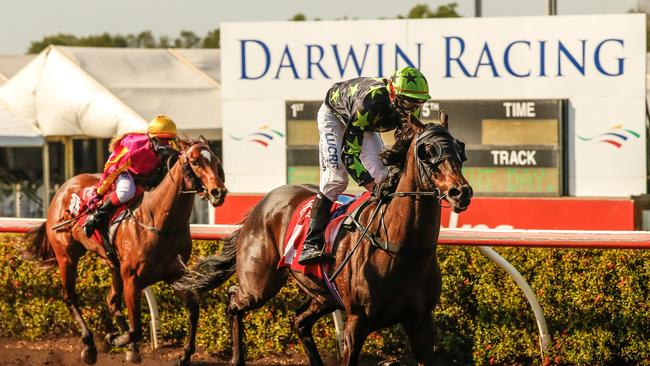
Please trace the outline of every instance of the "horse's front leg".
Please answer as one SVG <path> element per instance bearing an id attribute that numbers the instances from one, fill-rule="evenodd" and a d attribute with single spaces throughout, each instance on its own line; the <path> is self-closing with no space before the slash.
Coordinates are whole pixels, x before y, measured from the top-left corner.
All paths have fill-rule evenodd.
<path id="1" fill-rule="evenodd" d="M 421 317 L 414 317 L 402 323 L 409 340 L 410 345 L 416 360 L 420 366 L 428 366 L 435 365 L 434 354 L 433 348 L 434 343 L 435 330 L 430 310 L 428 311 Z"/>
<path id="2" fill-rule="evenodd" d="M 128 311 L 129 321 L 129 329 L 128 333 L 122 335 L 115 340 L 114 345 L 120 347 L 128 345 L 128 349 L 126 355 L 126 360 L 130 362 L 137 363 L 141 362 L 141 356 L 139 350 L 139 343 L 142 337 L 141 310 L 141 301 L 142 287 L 138 284 L 136 275 L 125 274 L 123 270 L 122 274 L 124 287 L 124 300 Z"/>
<path id="3" fill-rule="evenodd" d="M 347 319 L 344 334 L 344 349 L 343 356 L 341 360 L 341 366 L 356 366 L 364 343 L 370 331 L 368 321 L 356 315 L 349 315 Z"/>

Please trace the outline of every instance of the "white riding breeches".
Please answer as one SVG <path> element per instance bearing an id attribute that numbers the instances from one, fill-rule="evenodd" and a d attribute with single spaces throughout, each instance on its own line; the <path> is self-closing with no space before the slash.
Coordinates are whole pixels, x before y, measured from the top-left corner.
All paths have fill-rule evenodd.
<path id="1" fill-rule="evenodd" d="M 115 181 L 115 193 L 120 203 L 124 203 L 129 201 L 135 196 L 136 190 L 136 185 L 134 181 L 133 177 L 130 172 L 126 171 L 120 174 Z"/>
<path id="2" fill-rule="evenodd" d="M 330 201 L 335 201 L 340 194 L 344 192 L 347 187 L 349 178 L 348 173 L 341 159 L 341 151 L 346 125 L 323 103 L 318 112 L 317 117 L 319 137 L 320 184 L 319 189 Z M 388 171 L 381 161 L 379 154 L 385 150 L 379 132 L 365 132 L 364 134 L 360 156 L 361 162 L 373 178 L 375 183 L 381 183 L 388 176 Z"/>

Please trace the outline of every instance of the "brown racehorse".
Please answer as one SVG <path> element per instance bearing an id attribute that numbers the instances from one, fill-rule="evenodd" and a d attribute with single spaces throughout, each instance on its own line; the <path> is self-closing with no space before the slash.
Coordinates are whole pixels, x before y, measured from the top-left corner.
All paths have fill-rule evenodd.
<path id="1" fill-rule="evenodd" d="M 139 344 L 142 336 L 141 311 L 141 290 L 160 281 L 171 283 L 179 278 L 182 274 L 179 256 L 187 260 L 191 253 L 191 241 L 189 221 L 194 203 L 194 193 L 198 193 L 215 207 L 222 204 L 227 191 L 224 185 L 224 175 L 220 160 L 213 153 L 202 136 L 198 141 L 189 142 L 181 141 L 181 154 L 156 188 L 145 193 L 140 204 L 127 219 L 120 224 L 115 234 L 115 247 L 119 263 L 118 267 L 113 265 L 102 245 L 84 235 L 81 225 L 72 224 L 53 230 L 53 226 L 69 218 L 68 209 L 73 192 L 82 197 L 82 190 L 97 183 L 97 175 L 84 174 L 73 177 L 57 191 L 50 205 L 46 222 L 29 234 L 26 255 L 52 266 L 56 259 L 63 284 L 63 297 L 73 317 L 79 325 L 84 346 L 81 356 L 87 364 L 96 363 L 97 353 L 92 334 L 82 316 L 75 288 L 78 260 L 87 251 L 95 252 L 111 266 L 112 282 L 107 301 L 110 312 L 124 333 L 120 336 L 108 334 L 104 341 L 109 346 L 128 346 L 126 360 L 140 363 Z M 195 337 L 199 314 L 198 304 L 190 292 L 178 291 L 178 295 L 184 302 L 190 316 L 190 331 L 181 364 L 189 364 L 191 356 L 195 351 Z M 128 325 L 121 309 L 123 294 L 128 312 Z"/>
<path id="2" fill-rule="evenodd" d="M 342 365 L 356 365 L 364 342 L 370 332 L 395 324 L 403 325 L 418 364 L 434 365 L 433 344 L 434 331 L 432 313 L 441 293 L 441 275 L 436 256 L 436 244 L 439 234 L 442 199 L 448 201 L 456 212 L 464 211 L 470 203 L 473 191 L 461 172 L 465 146 L 451 136 L 447 127 L 447 115 L 443 112 L 440 116 L 440 123 L 425 126 L 419 123 L 406 125 L 397 133 L 394 147 L 383 154 L 384 163 L 393 167 L 389 182 L 393 182 L 392 194 L 369 205 L 362 213 L 359 220 L 377 242 L 389 243 L 384 250 L 370 244 L 362 229 L 344 235 L 336 252 L 334 268 L 338 267 L 350 253 L 350 260 L 343 265 L 339 276 L 335 279 L 342 301 L 340 306 L 324 281 L 277 266 L 282 256 L 285 233 L 295 208 L 317 191 L 311 186 L 283 186 L 269 193 L 249 214 L 240 229 L 227 240 L 221 255 L 201 259 L 174 287 L 201 292 L 220 286 L 236 269 L 238 285 L 230 289 L 229 309 L 233 335 L 233 364 L 242 365 L 246 362 L 243 346 L 243 317 L 245 312 L 260 307 L 277 294 L 291 274 L 311 298 L 296 310 L 295 326 L 312 365 L 323 365 L 312 336 L 312 327 L 320 317 L 342 307 L 347 312 Z M 354 250 L 359 239 L 361 244 Z"/>

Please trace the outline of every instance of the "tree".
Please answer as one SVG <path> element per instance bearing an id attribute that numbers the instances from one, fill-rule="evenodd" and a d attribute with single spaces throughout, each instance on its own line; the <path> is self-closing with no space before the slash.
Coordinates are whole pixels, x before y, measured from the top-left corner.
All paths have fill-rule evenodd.
<path id="1" fill-rule="evenodd" d="M 56 45 L 71 46 L 76 45 L 78 41 L 77 37 L 73 35 L 60 33 L 56 35 L 50 36 L 46 36 L 40 41 L 32 41 L 28 50 L 28 53 L 39 53 L 50 45 Z"/>
<path id="2" fill-rule="evenodd" d="M 307 20 L 306 16 L 302 13 L 298 13 L 293 16 L 293 17 L 288 20 L 291 21 L 305 21 Z"/>
<path id="3" fill-rule="evenodd" d="M 458 4 L 454 2 L 452 3 L 440 5 L 432 15 L 431 17 L 434 18 L 457 18 L 462 16 L 456 11 Z"/>
<path id="4" fill-rule="evenodd" d="M 203 39 L 202 44 L 202 48 L 220 48 L 220 29 L 215 29 L 215 30 L 208 32 L 208 33 Z"/>
<path id="5" fill-rule="evenodd" d="M 159 39 L 158 43 L 158 47 L 163 48 L 170 48 L 172 44 L 170 38 L 167 36 L 160 36 Z"/>
<path id="6" fill-rule="evenodd" d="M 174 40 L 174 46 L 178 48 L 198 48 L 201 42 L 201 38 L 191 31 L 184 30 L 180 32 L 180 36 Z"/>
<path id="7" fill-rule="evenodd" d="M 415 6 L 411 9 L 406 17 L 400 15 L 398 18 L 409 18 L 413 19 L 428 18 L 439 18 L 460 17 L 460 14 L 456 11 L 457 3 L 453 2 L 454 3 L 445 4 L 438 6 L 436 10 L 433 12 L 427 4 L 419 4 Z"/>
<path id="8" fill-rule="evenodd" d="M 142 48 L 153 48 L 157 47 L 157 43 L 155 38 L 150 30 L 149 30 L 139 33 L 136 38 L 137 46 L 137 47 Z"/>

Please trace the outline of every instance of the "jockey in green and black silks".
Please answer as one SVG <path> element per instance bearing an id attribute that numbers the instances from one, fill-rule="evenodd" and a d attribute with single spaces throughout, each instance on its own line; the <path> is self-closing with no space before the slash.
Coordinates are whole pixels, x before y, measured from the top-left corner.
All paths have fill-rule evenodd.
<path id="1" fill-rule="evenodd" d="M 403 120 L 419 115 L 421 106 L 430 98 L 427 80 L 417 68 L 406 67 L 395 72 L 390 79 L 362 77 L 336 83 L 328 91 L 324 102 L 318 112 L 320 179 L 319 191 L 312 205 L 310 226 L 299 261 L 300 265 L 323 260 L 322 249 L 324 245 L 324 230 L 329 219 L 331 205 L 346 188 L 350 176 L 360 185 L 371 191 L 375 184 L 381 183 L 387 176 L 387 170 L 381 161 L 379 155 L 385 149 L 379 133 L 396 129 L 401 125 Z"/>

